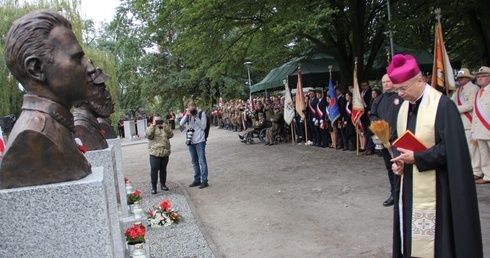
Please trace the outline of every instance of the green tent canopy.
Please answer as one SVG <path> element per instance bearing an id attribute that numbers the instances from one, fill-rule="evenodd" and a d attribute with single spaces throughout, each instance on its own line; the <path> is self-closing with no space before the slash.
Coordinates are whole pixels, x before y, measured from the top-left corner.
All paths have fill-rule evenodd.
<path id="1" fill-rule="evenodd" d="M 267 76 L 263 80 L 256 84 L 252 85 L 251 89 L 251 93 L 272 89 L 284 87 L 284 81 L 287 77 L 291 88 L 295 88 L 297 79 L 298 66 L 301 66 L 302 78 L 303 84 L 310 82 L 321 81 L 327 82 L 329 75 L 329 70 L 328 66 L 332 64 L 332 71 L 338 73 L 339 69 L 333 57 L 327 54 L 322 53 L 318 53 L 310 56 L 306 56 L 295 58 L 279 67 L 271 70 Z"/>

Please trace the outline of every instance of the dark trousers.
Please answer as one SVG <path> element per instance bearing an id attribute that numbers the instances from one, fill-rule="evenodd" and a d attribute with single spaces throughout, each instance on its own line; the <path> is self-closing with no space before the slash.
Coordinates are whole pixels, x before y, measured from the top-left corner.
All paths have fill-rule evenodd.
<path id="1" fill-rule="evenodd" d="M 387 171 L 388 171 L 388 176 L 390 184 L 390 191 L 393 196 L 397 187 L 395 181 L 397 176 L 393 173 L 392 167 L 391 156 L 386 148 L 381 149 L 381 153 L 383 157 Z"/>
<path id="2" fill-rule="evenodd" d="M 302 122 L 297 122 L 299 121 L 295 122 L 294 121 L 295 128 L 294 126 L 297 141 L 299 142 L 304 141 L 304 123 Z"/>
<path id="3" fill-rule="evenodd" d="M 348 138 L 347 131 L 345 126 L 340 127 L 342 128 L 337 128 L 339 134 L 341 139 L 341 146 L 344 148 L 348 148 Z"/>
<path id="4" fill-rule="evenodd" d="M 156 187 L 156 185 L 158 181 L 158 174 L 160 177 L 160 183 L 162 184 L 166 184 L 167 168 L 167 167 L 169 160 L 169 156 L 162 157 L 158 157 L 151 155 L 150 156 L 151 177 L 151 179 L 152 187 Z"/>

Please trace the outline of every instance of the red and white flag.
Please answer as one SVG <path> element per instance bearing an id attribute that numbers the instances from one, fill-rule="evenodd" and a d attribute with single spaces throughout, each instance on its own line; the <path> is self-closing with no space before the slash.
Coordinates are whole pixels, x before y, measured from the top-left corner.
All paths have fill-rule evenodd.
<path id="1" fill-rule="evenodd" d="M 3 135 L 1 127 L 0 128 L 0 158 L 2 158 L 5 151 L 5 143 L 3 137 Z"/>
<path id="2" fill-rule="evenodd" d="M 353 79 L 353 99 L 352 101 L 353 105 L 351 118 L 354 125 L 356 125 L 365 110 L 364 107 L 364 102 L 362 97 L 361 97 L 357 76 L 357 62 L 355 65 Z"/>
<path id="3" fill-rule="evenodd" d="M 451 64 L 446 50 L 445 45 L 443 40 L 442 27 L 441 23 L 438 23 L 435 32 L 434 57 L 432 76 L 432 81 L 431 83 L 432 87 L 437 89 L 437 85 L 445 90 L 443 91 L 456 90 L 455 81 Z"/>
<path id="4" fill-rule="evenodd" d="M 305 112 L 304 114 L 305 106 L 305 101 L 303 93 L 303 89 L 301 76 L 301 72 L 302 71 L 298 70 L 298 78 L 296 92 L 296 111 L 304 120 L 305 118 Z"/>

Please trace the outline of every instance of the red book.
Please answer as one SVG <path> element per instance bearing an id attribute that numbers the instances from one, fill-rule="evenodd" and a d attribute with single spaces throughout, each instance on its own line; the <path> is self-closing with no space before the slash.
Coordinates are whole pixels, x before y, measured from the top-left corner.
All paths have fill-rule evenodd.
<path id="1" fill-rule="evenodd" d="M 394 141 L 392 145 L 398 148 L 402 148 L 410 150 L 414 152 L 417 152 L 427 150 L 427 147 L 418 139 L 416 137 L 410 130 L 407 130 Z"/>

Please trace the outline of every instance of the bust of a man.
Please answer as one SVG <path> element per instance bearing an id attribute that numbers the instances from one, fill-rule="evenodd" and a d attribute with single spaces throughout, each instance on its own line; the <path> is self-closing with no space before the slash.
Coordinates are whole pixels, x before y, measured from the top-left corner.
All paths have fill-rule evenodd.
<path id="1" fill-rule="evenodd" d="M 106 89 L 105 81 L 111 76 L 103 73 L 101 69 L 98 68 L 95 74 L 93 82 L 89 83 L 83 101 L 75 105 L 74 115 L 75 123 L 75 137 L 79 137 L 87 150 L 98 150 L 107 148 L 108 146 L 105 136 L 106 132 L 99 123 L 98 117 L 107 118 L 114 112 L 114 103 L 110 94 Z"/>
<path id="2" fill-rule="evenodd" d="M 91 166 L 75 142 L 73 135 L 74 130 L 73 117 L 69 109 L 81 100 L 87 84 L 92 81 L 95 68 L 89 60 L 84 57 L 84 53 L 72 30 L 70 22 L 58 13 L 50 10 L 36 10 L 20 18 L 13 23 L 5 39 L 5 53 L 6 63 L 11 73 L 24 87 L 26 92 L 23 102 L 22 111 L 9 137 L 5 153 L 0 168 L 0 188 L 12 188 L 77 180 L 85 177 L 91 173 Z"/>

